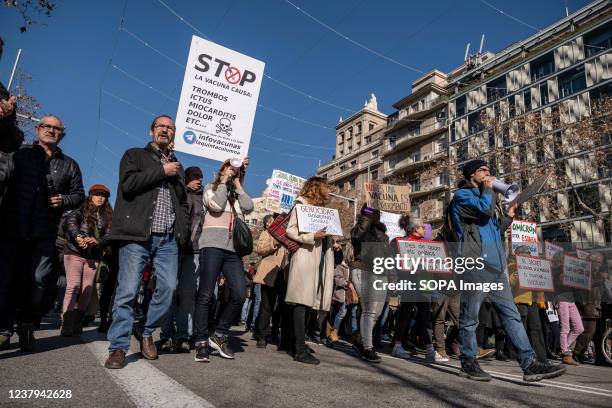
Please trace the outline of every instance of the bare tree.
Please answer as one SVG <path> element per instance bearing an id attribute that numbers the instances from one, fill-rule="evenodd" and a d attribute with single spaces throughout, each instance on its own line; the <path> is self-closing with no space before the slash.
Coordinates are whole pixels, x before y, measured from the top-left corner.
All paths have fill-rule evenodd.
<path id="1" fill-rule="evenodd" d="M 30 144 L 35 138 L 35 134 L 34 127 L 36 122 L 31 118 L 38 118 L 41 105 L 36 98 L 28 94 L 26 84 L 33 79 L 29 74 L 18 68 L 15 75 L 15 83 L 14 94 L 17 98 L 17 124 L 24 133 L 26 141 Z"/>
<path id="2" fill-rule="evenodd" d="M 46 15 L 48 18 L 55 9 L 56 9 L 58 2 L 57 0 L 4 0 L 4 6 L 9 7 L 16 8 L 23 18 L 24 25 L 19 28 L 22 33 L 26 31 L 28 27 L 38 23 L 35 16 L 42 15 Z"/>

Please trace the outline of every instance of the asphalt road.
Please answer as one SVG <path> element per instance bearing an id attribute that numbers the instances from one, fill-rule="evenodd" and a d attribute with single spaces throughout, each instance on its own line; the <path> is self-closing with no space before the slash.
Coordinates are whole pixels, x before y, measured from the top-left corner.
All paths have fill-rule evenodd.
<path id="1" fill-rule="evenodd" d="M 568 368 L 568 373 L 562 377 L 537 383 L 522 382 L 522 372 L 515 362 L 484 361 L 480 365 L 495 377 L 490 383 L 475 382 L 457 376 L 459 361 L 428 366 L 421 357 L 403 361 L 385 354 L 381 364 L 370 364 L 357 358 L 348 345 L 341 345 L 333 349 L 320 345 L 311 345 L 322 362 L 319 366 L 309 366 L 294 362 L 286 353 L 277 352 L 274 346 L 258 350 L 249 333 L 237 332 L 231 343 L 237 352 L 233 361 L 213 356 L 209 364 L 193 362 L 193 354 L 161 354 L 157 361 L 147 361 L 141 358 L 137 342 L 133 340 L 127 368 L 120 370 L 105 370 L 102 365 L 107 355 L 107 341 L 90 326 L 80 337 L 66 338 L 59 336 L 59 321 L 56 317 L 46 319 L 37 335 L 38 352 L 29 354 L 19 352 L 15 344 L 0 353 L 0 406 L 47 407 L 67 406 L 84 407 L 255 407 L 425 407 L 434 406 L 477 407 L 612 407 L 612 368 L 589 365 Z M 70 390 L 71 398 L 36 398 L 10 399 L 12 390 L 41 390 Z"/>

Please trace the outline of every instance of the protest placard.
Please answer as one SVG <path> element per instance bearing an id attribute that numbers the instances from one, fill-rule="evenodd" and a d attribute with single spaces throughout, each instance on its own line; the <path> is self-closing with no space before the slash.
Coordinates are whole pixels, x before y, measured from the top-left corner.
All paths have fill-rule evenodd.
<path id="1" fill-rule="evenodd" d="M 410 188 L 407 186 L 402 186 L 386 184 L 364 183 L 365 198 L 366 204 L 369 207 L 385 211 L 400 213 L 410 213 L 410 201 L 409 196 Z"/>
<path id="2" fill-rule="evenodd" d="M 590 253 L 586 251 L 580 249 L 576 249 L 576 255 L 579 259 L 586 260 L 590 260 Z"/>
<path id="3" fill-rule="evenodd" d="M 517 247 L 522 246 L 528 246 L 531 255 L 538 255 L 537 233 L 536 228 L 537 224 L 533 222 L 521 220 L 513 220 L 511 227 L 511 251 L 513 255 Z"/>
<path id="4" fill-rule="evenodd" d="M 196 36 L 193 36 L 185 72 L 176 118 L 175 150 L 219 161 L 234 157 L 242 158 L 248 155 L 251 134 L 265 63 Z"/>
<path id="5" fill-rule="evenodd" d="M 564 258 L 562 278 L 561 283 L 563 286 L 587 290 L 591 291 L 591 264 L 589 261 L 580 259 L 576 257 L 565 255 Z"/>
<path id="6" fill-rule="evenodd" d="M 560 246 L 552 243 L 548 241 L 544 241 L 544 251 L 546 259 L 552 259 L 555 254 L 564 251 L 563 247 Z"/>
<path id="7" fill-rule="evenodd" d="M 300 232 L 316 232 L 326 227 L 326 232 L 331 235 L 343 236 L 338 210 L 330 208 L 298 204 L 295 206 L 298 219 L 298 227 Z"/>
<path id="8" fill-rule="evenodd" d="M 399 219 L 401 218 L 401 214 L 397 214 L 391 213 L 385 211 L 381 211 L 381 216 L 380 220 L 386 227 L 386 233 L 390 240 L 399 237 L 403 237 L 405 234 L 404 230 L 399 226 Z"/>
<path id="9" fill-rule="evenodd" d="M 554 292 L 554 288 L 551 269 L 551 264 L 549 260 L 536 257 L 517 255 L 516 257 L 519 282 L 519 288 L 524 289 L 550 292 Z"/>
<path id="10" fill-rule="evenodd" d="M 272 212 L 284 214 L 288 213 L 292 208 L 294 200 L 298 195 L 306 179 L 287 173 L 280 170 L 274 169 L 267 189 L 265 209 Z"/>
<path id="11" fill-rule="evenodd" d="M 406 238 L 399 238 L 396 240 L 399 255 L 403 258 L 405 254 L 410 260 L 407 264 L 403 263 L 402 270 L 411 272 L 413 269 L 417 271 L 420 270 L 433 273 L 446 274 L 453 274 L 451 269 L 452 261 L 448 256 L 447 249 L 445 243 L 440 241 L 411 241 Z"/>

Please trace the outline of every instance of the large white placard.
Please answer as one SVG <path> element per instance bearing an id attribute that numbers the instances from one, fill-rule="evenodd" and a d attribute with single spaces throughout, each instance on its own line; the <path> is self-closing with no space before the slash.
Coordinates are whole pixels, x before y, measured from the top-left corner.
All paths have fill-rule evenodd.
<path id="1" fill-rule="evenodd" d="M 519 281 L 519 288 L 523 289 L 554 292 L 554 288 L 551 270 L 551 264 L 549 260 L 536 257 L 526 256 L 522 256 L 516 255 L 517 265 L 517 269 Z"/>
<path id="2" fill-rule="evenodd" d="M 399 219 L 401 218 L 401 214 L 397 214 L 384 211 L 380 211 L 381 215 L 380 221 L 386 226 L 386 233 L 390 240 L 396 238 L 405 236 L 405 232 L 399 225 Z"/>
<path id="3" fill-rule="evenodd" d="M 397 238 L 398 253 L 403 257 L 405 255 L 413 261 L 403 265 L 402 270 L 408 271 L 412 272 L 413 267 L 417 269 L 434 273 L 447 274 L 453 274 L 447 261 L 448 255 L 445 243 L 440 241 L 412 241 L 405 238 Z"/>
<path id="4" fill-rule="evenodd" d="M 330 208 L 298 204 L 295 206 L 298 219 L 298 227 L 300 232 L 316 232 L 326 227 L 326 232 L 330 235 L 343 236 L 338 210 Z"/>
<path id="5" fill-rule="evenodd" d="M 576 257 L 565 255 L 564 258 L 563 271 L 561 284 L 566 287 L 578 288 L 579 289 L 591 290 L 591 264 L 589 261 L 580 259 Z"/>
<path id="6" fill-rule="evenodd" d="M 517 247 L 525 245 L 529 247 L 530 253 L 533 255 L 538 255 L 537 234 L 536 228 L 537 224 L 533 222 L 521 220 L 513 220 L 511 227 L 511 241 L 512 253 L 514 253 Z"/>
<path id="7" fill-rule="evenodd" d="M 267 191 L 265 208 L 269 211 L 277 213 L 288 213 L 292 208 L 294 200 L 298 195 L 306 179 L 275 169 L 273 172 Z"/>
<path id="8" fill-rule="evenodd" d="M 220 161 L 235 157 L 240 158 L 248 155 L 251 134 L 265 63 L 196 36 L 193 35 L 176 118 L 175 150 Z"/>

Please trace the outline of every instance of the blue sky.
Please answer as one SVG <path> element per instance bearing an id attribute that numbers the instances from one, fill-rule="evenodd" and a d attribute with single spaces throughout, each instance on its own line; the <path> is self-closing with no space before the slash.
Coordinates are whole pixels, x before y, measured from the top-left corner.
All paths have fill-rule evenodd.
<path id="1" fill-rule="evenodd" d="M 6 85 L 18 48 L 24 49 L 19 67 L 34 78 L 26 86 L 43 106 L 42 113 L 54 113 L 63 119 L 68 131 L 62 145 L 64 151 L 79 162 L 84 175 L 85 187 L 100 181 L 116 191 L 119 158 L 127 148 L 144 145 L 149 141 L 148 128 L 154 114 L 167 113 L 175 117 L 184 71 L 179 65 L 186 62 L 191 36 L 198 33 L 189 24 L 217 43 L 266 62 L 265 73 L 303 93 L 296 92 L 264 78 L 258 102 L 269 109 L 259 108 L 256 114 L 250 152 L 251 162 L 245 185 L 250 194 L 257 197 L 264 189 L 266 180 L 276 168 L 304 177 L 313 175 L 319 162 L 326 163 L 334 153 L 335 126 L 340 116 L 347 117 L 349 112 L 314 100 L 305 94 L 344 108 L 359 110 L 371 93 L 376 94 L 380 111 L 389 114 L 393 112 L 392 104 L 410 93 L 410 83 L 421 75 L 407 66 L 426 72 L 434 68 L 447 72 L 461 64 L 467 42 L 477 51 L 482 33 L 486 35 L 485 50 L 496 52 L 544 27 L 565 16 L 565 5 L 571 13 L 589 2 L 573 0 L 506 1 L 496 0 L 386 1 L 348 0 L 290 0 L 297 6 L 349 38 L 398 62 L 393 63 L 361 48 L 323 27 L 299 11 L 286 0 L 163 1 L 188 23 L 182 21 L 158 0 L 129 0 L 124 11 L 125 0 L 90 1 L 60 0 L 58 9 L 50 17 L 40 16 L 38 24 L 20 34 L 21 18 L 15 10 L 0 6 L 0 34 L 5 40 L 5 50 L 0 65 L 0 78 Z M 180 153 L 179 158 L 185 166 L 200 165 L 209 181 L 220 163 Z M 492 8 L 496 7 L 522 22 L 516 21 Z M 148 43 L 154 50 L 142 44 L 135 36 Z M 123 29 L 118 30 L 123 15 Z"/>

